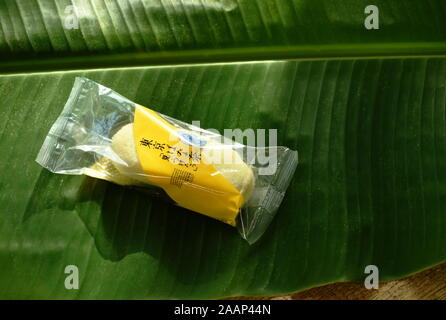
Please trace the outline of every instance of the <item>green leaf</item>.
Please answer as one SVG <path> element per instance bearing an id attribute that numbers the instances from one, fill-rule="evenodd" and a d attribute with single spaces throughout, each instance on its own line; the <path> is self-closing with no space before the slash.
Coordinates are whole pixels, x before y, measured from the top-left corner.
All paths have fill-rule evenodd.
<path id="1" fill-rule="evenodd" d="M 64 1 L 0 1 L 0 49 L 4 74 L 0 75 L 0 205 L 0 298 L 213 298 L 242 295 L 269 295 L 286 293 L 330 282 L 363 279 L 365 265 L 378 265 L 381 280 L 395 279 L 444 261 L 446 257 L 446 188 L 444 184 L 446 171 L 446 59 L 427 56 L 445 49 L 444 5 L 439 1 L 382 2 L 382 30 L 365 32 L 362 24 L 365 1 L 321 2 L 319 6 L 309 1 L 158 1 L 151 7 L 147 1 L 120 1 L 120 11 L 113 1 L 73 1 L 84 11 L 80 30 L 63 30 Z M 279 144 L 299 150 L 299 166 L 279 212 L 263 238 L 251 247 L 232 228 L 203 216 L 155 200 L 131 190 L 91 178 L 51 174 L 34 161 L 46 134 L 64 105 L 76 76 L 83 75 L 101 83 L 138 103 L 185 121 L 200 120 L 203 128 L 278 128 Z M 350 59 L 260 61 L 243 63 L 191 64 L 127 68 L 131 65 L 165 62 L 250 59 L 289 57 L 328 57 L 344 52 Z M 80 273 L 80 290 L 67 290 L 64 285 L 66 265 L 77 265 Z M 422 54 L 426 57 L 383 59 L 358 57 L 360 56 Z"/>
<path id="2" fill-rule="evenodd" d="M 441 0 L 378 1 L 380 30 L 366 30 L 364 26 L 365 9 L 371 2 L 366 0 L 181 0 L 7 0 L 2 0 L 0 5 L 0 69 L 8 72 L 122 66 L 186 62 L 255 60 L 278 58 L 316 58 L 442 54 L 446 53 L 445 3 Z M 76 12 L 77 25 L 73 26 L 72 18 Z"/>

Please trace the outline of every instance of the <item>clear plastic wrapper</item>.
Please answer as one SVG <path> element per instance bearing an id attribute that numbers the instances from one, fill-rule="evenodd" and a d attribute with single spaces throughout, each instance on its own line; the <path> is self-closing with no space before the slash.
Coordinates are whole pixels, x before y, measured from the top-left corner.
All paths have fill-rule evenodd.
<path id="1" fill-rule="evenodd" d="M 237 228 L 242 237 L 251 244 L 258 240 L 265 231 L 279 208 L 297 165 L 297 152 L 285 147 L 272 146 L 266 147 L 245 146 L 215 132 L 182 122 L 134 103 L 110 89 L 86 78 L 76 78 L 71 94 L 61 114 L 51 128 L 36 159 L 39 164 L 55 173 L 91 176 L 125 186 L 146 189 L 171 201 L 180 206 L 219 220 Z"/>

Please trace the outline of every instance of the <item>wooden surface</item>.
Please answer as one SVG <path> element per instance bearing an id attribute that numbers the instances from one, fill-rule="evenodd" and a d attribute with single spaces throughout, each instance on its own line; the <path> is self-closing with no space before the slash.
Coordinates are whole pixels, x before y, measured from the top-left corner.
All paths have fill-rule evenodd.
<path id="1" fill-rule="evenodd" d="M 390 299 L 394 300 L 417 299 L 446 300 L 446 262 L 440 265 L 402 279 L 383 283 L 380 283 L 379 289 L 375 290 L 367 290 L 362 283 L 337 283 L 314 288 L 290 295 L 273 297 L 266 297 L 262 299 L 284 299 L 289 300 L 294 299 L 317 300 L 321 299 L 328 300 L 353 300 L 376 299 L 385 300 Z"/>

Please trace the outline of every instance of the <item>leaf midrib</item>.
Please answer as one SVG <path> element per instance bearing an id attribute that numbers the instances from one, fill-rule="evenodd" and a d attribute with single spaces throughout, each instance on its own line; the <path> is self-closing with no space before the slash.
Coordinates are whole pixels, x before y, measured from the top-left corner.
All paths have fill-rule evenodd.
<path id="1" fill-rule="evenodd" d="M 250 61 L 281 60 L 329 60 L 352 59 L 380 59 L 411 58 L 446 57 L 446 42 L 420 42 L 414 43 L 402 42 L 400 43 L 378 43 L 365 45 L 361 44 L 338 44 L 302 46 L 270 46 L 216 49 L 151 52 L 129 53 L 105 53 L 92 55 L 87 53 L 76 53 L 65 54 L 59 57 L 52 57 L 52 53 L 41 55 L 28 56 L 19 54 L 14 56 L 10 55 L 0 54 L 0 73 L 5 74 L 77 70 L 143 66 L 154 65 L 170 65 L 208 63 L 224 63 Z"/>

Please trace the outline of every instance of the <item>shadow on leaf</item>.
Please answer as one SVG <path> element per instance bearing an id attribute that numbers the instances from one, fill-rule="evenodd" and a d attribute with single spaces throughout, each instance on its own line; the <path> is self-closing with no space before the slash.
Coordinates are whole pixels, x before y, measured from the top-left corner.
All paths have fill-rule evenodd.
<path id="1" fill-rule="evenodd" d="M 244 242 L 234 229 L 221 223 L 153 197 L 137 190 L 120 186 L 104 181 L 86 177 L 79 189 L 76 209 L 80 217 L 93 237 L 99 253 L 106 259 L 113 261 L 118 261 L 133 253 L 143 252 L 149 255 L 186 283 L 215 276 L 215 270 L 218 266 L 219 256 L 222 250 L 230 250 Z M 207 265 L 208 261 L 217 264 L 213 266 Z"/>

